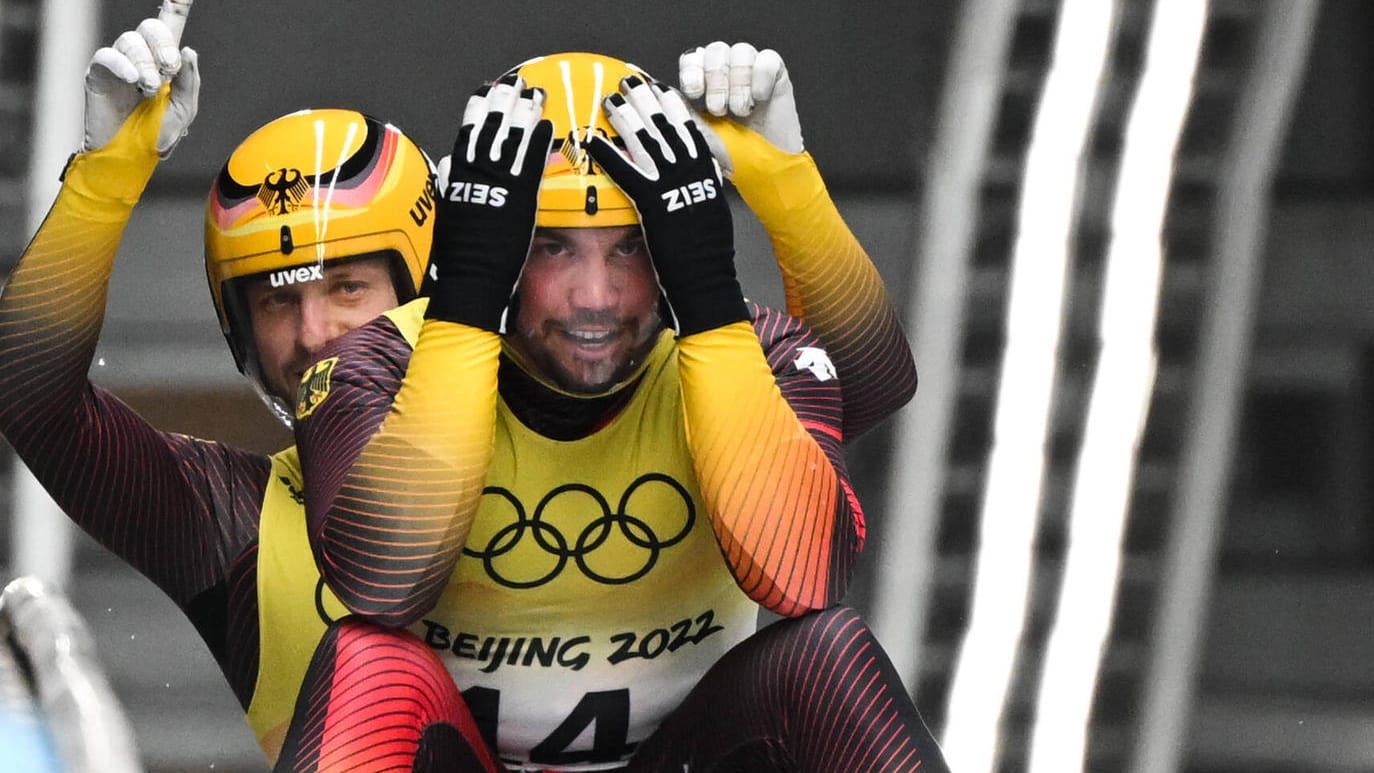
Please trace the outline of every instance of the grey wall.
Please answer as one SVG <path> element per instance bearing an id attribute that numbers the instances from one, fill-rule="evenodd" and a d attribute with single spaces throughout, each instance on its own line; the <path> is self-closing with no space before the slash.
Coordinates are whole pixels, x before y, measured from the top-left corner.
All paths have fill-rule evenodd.
<path id="1" fill-rule="evenodd" d="M 526 0 L 480 3 L 435 0 L 318 2 L 230 2 L 210 0 L 195 5 L 182 42 L 200 52 L 204 87 L 199 120 L 164 172 L 199 188 L 241 137 L 276 115 L 305 107 L 350 106 L 392 121 L 440 156 L 450 144 L 466 96 L 476 86 L 531 56 L 567 50 L 594 50 L 630 60 L 665 80 L 675 80 L 678 53 L 713 40 L 747 40 L 782 52 L 796 81 L 807 140 L 828 176 L 848 184 L 911 186 L 937 93 L 936 76 L 942 67 L 953 0 L 872 0 L 850 3 L 810 0 L 775 2 L 708 0 L 652 3 L 604 2 L 556 3 Z M 149 0 L 108 0 L 104 10 L 106 37 L 133 26 L 156 6 Z"/>

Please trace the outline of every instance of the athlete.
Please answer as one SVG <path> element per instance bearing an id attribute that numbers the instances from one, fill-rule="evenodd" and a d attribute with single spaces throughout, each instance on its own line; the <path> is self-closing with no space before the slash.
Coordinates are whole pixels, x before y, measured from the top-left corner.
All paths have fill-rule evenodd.
<path id="1" fill-rule="evenodd" d="M 243 708 L 268 760 L 276 759 L 307 660 L 324 629 L 297 629 L 298 599 L 264 593 L 295 567 L 276 565 L 258 545 L 275 543 L 274 533 L 303 524 L 300 472 L 292 448 L 272 457 L 178 434 L 158 431 L 113 395 L 88 380 L 117 247 L 130 216 L 160 159 L 171 153 L 197 113 L 200 80 L 196 52 L 178 45 L 164 21 L 149 19 L 94 54 L 87 69 L 83 147 L 68 163 L 57 200 L 0 293 L 0 431 L 66 513 L 94 538 L 148 577 L 183 610 L 206 643 Z M 432 166 L 422 150 L 396 128 L 349 110 L 318 110 L 284 116 L 251 134 L 230 157 L 214 183 L 206 210 L 206 266 L 215 305 L 236 361 L 273 405 L 289 407 L 295 383 L 324 342 L 415 296 L 432 237 Z M 433 657 L 421 648 L 392 648 L 394 668 L 414 668 L 414 657 Z M 446 711 L 444 717 L 461 725 L 462 711 Z M 313 595 L 303 608 L 318 622 Z"/>
<path id="2" fill-rule="evenodd" d="M 327 593 L 301 601 L 270 593 L 277 575 L 297 568 L 272 561 L 278 533 L 303 524 L 300 475 L 291 449 L 271 457 L 154 429 L 118 399 L 87 380 L 118 242 L 158 160 L 170 154 L 195 118 L 199 92 L 198 61 L 192 48 L 179 48 L 164 23 L 151 18 L 94 54 L 87 72 L 84 141 L 66 169 L 58 199 L 0 294 L 0 431 L 52 495 L 83 529 L 154 581 L 187 614 L 213 653 L 270 761 L 276 758 L 306 662 L 321 636 L 359 652 L 374 643 L 369 632 L 319 622 L 345 613 Z M 430 240 L 428 164 L 418 148 L 393 127 L 350 111 L 315 111 L 282 117 L 253 134 L 228 158 L 207 208 L 207 272 L 222 327 L 239 366 L 275 407 L 289 407 L 300 372 L 328 339 L 413 296 Z M 391 636 L 385 643 L 391 667 L 431 673 L 428 648 L 399 646 Z M 826 245 L 802 245 L 795 254 L 801 264 L 829 250 L 858 257 L 859 277 L 873 269 L 851 238 Z M 304 184 L 264 170 L 302 170 Z M 874 392 L 879 401 L 894 407 L 907 399 Z M 302 617 L 312 623 L 302 634 L 292 626 Z"/>
<path id="3" fill-rule="evenodd" d="M 442 657 L 485 739 L 507 770 L 876 771 L 942 770 L 941 753 L 872 634 L 854 612 L 839 606 L 864 538 L 863 518 L 845 475 L 843 379 L 816 334 L 796 318 L 746 302 L 735 276 L 731 212 L 707 141 L 680 96 L 624 61 L 578 52 L 534 59 L 476 93 L 467 104 L 438 203 L 431 293 L 333 342 L 300 381 L 295 427 L 304 474 L 309 545 L 325 581 L 362 627 L 407 628 Z M 349 721 L 353 754 L 372 748 L 356 709 L 389 717 L 385 697 L 354 684 L 351 664 L 316 652 L 283 756 L 301 769 L 344 737 L 338 725 Z M 881 293 L 838 284 L 811 294 L 807 302 L 869 319 Z M 754 634 L 760 606 L 790 618 Z M 813 190 L 775 192 L 785 202 L 806 201 Z"/>

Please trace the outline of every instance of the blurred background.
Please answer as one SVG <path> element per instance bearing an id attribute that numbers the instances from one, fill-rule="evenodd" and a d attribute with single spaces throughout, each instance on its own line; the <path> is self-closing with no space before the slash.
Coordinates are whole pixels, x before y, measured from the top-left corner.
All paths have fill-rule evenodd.
<path id="1" fill-rule="evenodd" d="M 1267 772 L 1374 771 L 1374 260 L 1374 48 L 1374 5 L 1361 0 L 929 0 L 632 3 L 235 2 L 200 0 L 182 41 L 201 52 L 201 110 L 190 134 L 154 177 L 121 245 L 94 380 L 113 389 L 162 428 L 274 451 L 290 442 L 234 369 L 214 318 L 201 262 L 201 208 L 211 177 L 240 138 L 276 115 L 303 107 L 350 106 L 397 123 L 437 157 L 448 150 L 466 93 L 516 62 L 556 50 L 603 50 L 672 80 L 681 50 L 721 38 L 778 48 L 792 72 L 805 139 L 843 213 L 882 271 L 912 339 L 922 384 L 911 405 L 852 446 L 850 468 L 868 516 L 869 549 L 850 601 L 871 620 L 956 770 Z M 67 546 L 8 449 L 0 443 L 0 578 L 39 573 L 60 586 L 85 619 L 149 771 L 262 771 L 261 757 L 232 695 L 191 627 L 152 585 L 80 534 Z M 82 74 L 90 52 L 157 10 L 151 0 L 0 0 L 0 276 L 7 275 L 50 202 L 63 161 L 80 142 Z M 737 222 L 741 275 L 754 298 L 782 303 L 767 240 L 740 208 Z"/>

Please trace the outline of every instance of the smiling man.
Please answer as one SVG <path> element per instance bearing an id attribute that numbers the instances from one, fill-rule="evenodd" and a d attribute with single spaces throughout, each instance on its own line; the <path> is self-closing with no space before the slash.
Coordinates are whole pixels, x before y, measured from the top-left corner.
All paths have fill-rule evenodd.
<path id="1" fill-rule="evenodd" d="M 0 293 L 0 431 L 72 519 L 102 544 L 150 578 L 193 621 L 242 706 L 268 760 L 276 759 L 307 663 L 317 650 L 327 658 L 346 652 L 389 673 L 438 664 L 432 644 L 406 648 L 394 636 L 349 638 L 342 607 L 321 585 L 306 543 L 301 471 L 293 448 L 270 456 L 155 428 L 88 377 L 120 238 L 158 161 L 170 154 L 195 117 L 199 92 L 198 60 L 191 48 L 181 49 L 163 23 L 151 18 L 93 55 L 87 72 L 85 140 L 67 168 L 57 200 Z M 213 303 L 236 363 L 278 414 L 290 418 L 302 373 L 331 339 L 414 296 L 429 252 L 433 207 L 430 165 L 421 150 L 396 127 L 350 110 L 313 110 L 286 115 L 254 132 L 229 156 L 211 191 L 205 213 L 205 266 Z M 744 194 L 780 245 L 779 260 L 799 317 L 827 285 L 882 289 L 872 264 L 835 214 L 809 160 L 727 120 L 717 125 L 732 147 Z M 833 314 L 822 304 L 811 317 L 837 366 L 852 374 L 878 364 L 887 377 L 864 379 L 844 396 L 844 437 L 852 437 L 905 403 L 915 385 L 910 353 L 880 292 Z M 660 331 L 653 313 L 620 295 L 639 315 L 565 314 L 562 300 L 539 301 L 531 294 L 529 307 L 567 329 L 587 356 L 616 325 L 643 319 L 642 328 L 617 336 L 615 345 Z M 643 242 L 552 249 L 549 258 L 600 254 L 608 271 L 632 252 L 643 268 Z M 774 176 L 810 179 L 819 195 L 802 210 L 777 206 Z M 571 375 L 559 392 L 571 394 L 604 378 L 615 384 L 636 367 L 631 364 Z M 393 725 L 389 737 L 413 759 L 428 741 L 443 749 L 447 741 Z M 493 666 L 502 637 L 481 640 L 455 635 L 447 651 L 477 656 L 491 640 L 483 667 Z M 584 661 L 583 641 L 560 639 L 557 662 L 571 668 Z M 451 197 L 492 203 L 491 189 L 451 189 Z M 614 402 L 592 398 L 584 402 L 599 416 L 617 415 Z M 833 223 L 836 239 L 813 242 L 817 222 Z M 453 684 L 439 664 L 435 684 L 422 685 L 435 695 Z M 759 68 L 760 77 L 786 85 L 785 73 Z M 698 623 L 691 637 L 713 639 L 712 626 Z M 461 404 L 462 393 L 445 392 L 444 399 Z M 563 355 L 550 342 L 549 363 Z M 329 394 L 327 377 L 316 394 Z M 544 350 L 531 338 L 529 352 Z"/>
<path id="2" fill-rule="evenodd" d="M 746 301 L 736 277 L 732 217 L 710 148 L 681 96 L 621 60 L 586 52 L 533 59 L 472 96 L 441 179 L 447 181 L 436 210 L 433 292 L 337 340 L 304 379 L 296 429 L 305 478 L 309 545 L 325 582 L 365 629 L 406 642 L 418 637 L 445 663 L 485 742 L 443 770 L 588 771 L 927 772 L 944 771 L 940 751 L 874 636 L 855 612 L 840 605 L 865 540 L 865 520 L 845 470 L 846 374 L 909 373 L 910 356 L 878 284 L 853 282 L 855 262 L 813 263 L 806 300 L 850 320 L 873 320 L 861 354 L 835 367 L 816 333 L 796 317 Z M 329 754 L 376 748 L 366 722 L 414 712 L 412 699 L 390 701 L 378 680 L 355 680 L 350 658 L 316 656 L 302 690 L 303 702 L 282 756 L 303 770 Z M 808 213 L 811 244 L 844 243 L 823 189 L 793 166 L 795 188 L 778 196 Z M 854 384 L 850 394 L 910 394 L 899 379 Z M 760 608 L 788 618 L 756 632 Z M 493 753 L 499 764 L 478 766 L 481 750 Z"/>
<path id="3" fill-rule="evenodd" d="M 507 341 L 512 353 L 560 387 L 572 393 L 593 394 L 603 392 L 631 376 L 647 356 L 662 325 L 657 306 L 658 289 L 642 233 L 635 225 L 579 229 L 537 229 L 521 276 L 525 287 L 515 308 L 513 332 Z"/>

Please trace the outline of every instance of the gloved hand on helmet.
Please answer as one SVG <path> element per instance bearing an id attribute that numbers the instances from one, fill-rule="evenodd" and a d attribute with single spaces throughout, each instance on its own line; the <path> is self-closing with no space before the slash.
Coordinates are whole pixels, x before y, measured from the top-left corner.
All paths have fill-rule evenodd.
<path id="1" fill-rule="evenodd" d="M 718 41 L 684 52 L 679 59 L 680 90 L 703 115 L 702 130 L 726 177 L 732 179 L 741 155 L 754 152 L 747 144 L 751 137 L 734 129 L 741 127 L 755 133 L 778 150 L 791 154 L 802 153 L 804 146 L 791 81 L 781 56 L 772 49 L 759 50 L 747 42 L 731 44 Z"/>
<path id="2" fill-rule="evenodd" d="M 634 203 L 658 279 L 672 311 L 679 337 L 749 319 L 735 271 L 732 217 L 715 160 L 688 107 L 678 93 L 659 83 L 648 83 L 635 75 L 622 79 L 620 92 L 611 94 L 602 102 L 607 118 L 625 144 L 629 160 L 606 138 L 595 134 L 588 144 L 588 152 Z"/>
<path id="3" fill-rule="evenodd" d="M 431 263 L 433 285 L 426 317 L 465 324 L 494 332 L 501 332 L 503 317 L 527 256 L 536 221 L 539 187 L 552 140 L 552 122 L 542 119 L 544 96 L 542 90 L 525 88 L 522 80 L 512 73 L 469 97 L 451 155 L 440 160 L 437 171 L 439 186 Z"/>
<path id="4" fill-rule="evenodd" d="M 90 60 L 85 76 L 85 122 L 82 152 L 100 149 L 110 142 L 138 106 L 145 100 L 155 98 L 166 84 L 170 82 L 167 106 L 163 114 L 155 148 L 160 157 L 166 158 L 185 135 L 197 112 L 200 82 L 197 53 L 189 47 L 179 49 L 176 35 L 160 19 L 150 18 L 142 21 L 136 29 L 122 33 L 111 46 L 98 49 Z"/>

